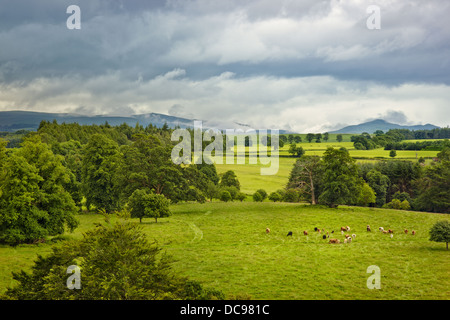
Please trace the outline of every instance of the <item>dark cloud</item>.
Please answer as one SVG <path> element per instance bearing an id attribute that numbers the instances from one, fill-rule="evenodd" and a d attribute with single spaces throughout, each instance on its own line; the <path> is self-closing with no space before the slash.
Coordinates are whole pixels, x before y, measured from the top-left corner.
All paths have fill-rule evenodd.
<path id="1" fill-rule="evenodd" d="M 172 0 L 162 1 L 126 0 L 118 1 L 96 0 L 44 0 L 38 1 L 0 0 L 0 108 L 46 108 L 97 113 L 144 112 L 151 111 L 207 118 L 211 121 L 232 123 L 237 118 L 241 124 L 258 125 L 264 122 L 297 129 L 314 129 L 313 120 L 301 118 L 303 114 L 312 115 L 314 109 L 321 114 L 322 128 L 332 128 L 336 122 L 355 122 L 379 115 L 384 118 L 407 122 L 421 120 L 424 114 L 420 107 L 439 112 L 439 117 L 430 113 L 428 123 L 440 119 L 444 125 L 449 111 L 440 110 L 448 99 L 447 88 L 450 84 L 450 29 L 447 21 L 450 14 L 450 1 L 391 1 L 380 4 L 382 16 L 381 30 L 367 30 L 366 2 L 241 0 Z M 74 4 L 81 7 L 81 30 L 67 30 L 66 25 L 66 7 Z M 348 119 L 338 117 L 345 112 Z M 334 103 L 336 110 L 327 108 Z"/>

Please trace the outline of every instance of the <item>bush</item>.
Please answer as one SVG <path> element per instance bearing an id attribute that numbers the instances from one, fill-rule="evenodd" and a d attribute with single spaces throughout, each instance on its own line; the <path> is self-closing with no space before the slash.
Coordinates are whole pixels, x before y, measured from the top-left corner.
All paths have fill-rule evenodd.
<path id="1" fill-rule="evenodd" d="M 353 144 L 355 145 L 354 146 L 356 150 L 366 150 L 366 148 L 362 143 L 358 142 Z"/>
<path id="2" fill-rule="evenodd" d="M 236 187 L 232 186 L 227 186 L 229 187 L 222 187 L 221 190 L 223 191 L 227 191 L 229 192 L 231 196 L 231 200 L 233 200 L 237 199 L 237 194 L 238 196 L 239 191 Z"/>
<path id="3" fill-rule="evenodd" d="M 246 199 L 247 196 L 245 196 L 247 195 L 241 192 L 239 192 L 236 196 L 236 200 L 238 200 L 242 202 L 242 201 Z"/>
<path id="4" fill-rule="evenodd" d="M 410 210 L 411 208 L 410 204 L 407 200 L 401 201 L 398 199 L 393 199 L 392 201 L 384 205 L 383 208 L 387 208 L 401 210 Z"/>
<path id="5" fill-rule="evenodd" d="M 405 200 L 401 202 L 400 207 L 399 209 L 402 210 L 410 210 L 411 208 L 410 203 L 406 200 Z"/>
<path id="6" fill-rule="evenodd" d="M 262 196 L 259 192 L 255 192 L 253 195 L 253 200 L 256 202 L 261 202 L 263 201 L 263 197 Z"/>
<path id="7" fill-rule="evenodd" d="M 269 196 L 269 198 L 268 199 L 274 202 L 280 201 L 282 200 L 282 196 L 277 192 L 272 192 Z"/>
<path id="8" fill-rule="evenodd" d="M 391 150 L 389 154 L 389 156 L 393 158 L 397 156 L 396 150 Z"/>
<path id="9" fill-rule="evenodd" d="M 225 190 L 224 190 L 220 192 L 220 200 L 225 202 L 232 201 L 232 197 L 229 191 Z"/>
<path id="10" fill-rule="evenodd" d="M 137 224 L 119 221 L 113 225 L 99 225 L 94 229 L 85 233 L 83 239 L 70 241 L 56 245 L 52 249 L 52 253 L 45 257 L 39 256 L 32 267 L 30 273 L 23 271 L 17 273 L 13 272 L 13 277 L 18 283 L 15 287 L 7 289 L 6 293 L 0 299 L 29 300 L 157 300 L 168 299 L 172 300 L 197 299 L 203 300 L 218 299 L 224 299 L 224 295 L 220 291 L 203 288 L 200 283 L 175 275 L 171 268 L 173 260 L 154 243 L 149 242 L 141 228 Z M 71 279 L 67 272 L 68 267 L 73 265 L 78 266 L 82 270 L 81 277 L 81 288 L 69 290 L 67 284 Z"/>
<path id="11" fill-rule="evenodd" d="M 263 189 L 258 189 L 256 192 L 260 193 L 264 201 L 267 197 L 267 192 Z"/>
<path id="12" fill-rule="evenodd" d="M 283 201 L 288 202 L 298 202 L 300 197 L 299 192 L 293 189 L 287 189 L 283 198 Z"/>

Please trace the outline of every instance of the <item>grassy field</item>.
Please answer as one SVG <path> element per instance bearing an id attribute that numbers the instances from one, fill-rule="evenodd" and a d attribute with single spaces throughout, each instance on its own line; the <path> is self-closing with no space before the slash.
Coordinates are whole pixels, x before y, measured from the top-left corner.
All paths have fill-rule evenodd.
<path id="1" fill-rule="evenodd" d="M 277 175 L 270 175 L 262 176 L 260 173 L 261 164 L 249 164 L 249 154 L 257 154 L 258 150 L 256 146 L 246 148 L 245 164 L 237 164 L 236 156 L 233 164 L 227 163 L 226 159 L 223 160 L 223 164 L 215 164 L 219 174 L 232 169 L 236 174 L 241 184 L 241 191 L 248 194 L 252 194 L 258 189 L 263 188 L 269 193 L 285 187 L 289 177 L 290 172 L 296 160 L 288 154 L 289 146 L 288 144 L 279 150 L 279 169 Z M 358 162 L 363 163 L 392 159 L 389 155 L 389 151 L 380 148 L 372 150 L 357 150 L 353 148 L 353 143 L 344 139 L 343 142 L 332 141 L 319 143 L 310 143 L 306 142 L 298 143 L 297 146 L 302 146 L 306 155 L 313 155 L 322 156 L 325 151 L 328 147 L 339 148 L 344 147 L 349 150 L 350 155 Z M 399 150 L 396 157 L 393 159 L 398 160 L 416 161 L 421 157 L 427 158 L 426 164 L 428 164 L 433 160 L 429 159 L 437 156 L 438 151 L 403 151 Z M 350 135 L 347 136 L 349 141 Z"/>
<path id="2" fill-rule="evenodd" d="M 289 300 L 312 299 L 448 299 L 450 295 L 450 252 L 445 249 L 445 244 L 430 242 L 428 232 L 434 222 L 446 218 L 438 214 L 352 207 L 333 209 L 297 204 L 240 202 L 229 203 L 213 202 L 202 204 L 183 203 L 171 206 L 173 214 L 170 218 L 161 218 L 157 224 L 150 219 L 143 221 L 142 226 L 150 239 L 154 239 L 175 259 L 174 270 L 178 273 L 200 281 L 207 286 L 223 290 L 228 296 L 239 295 L 257 299 L 285 299 Z M 29 268 L 37 254 L 47 254 L 50 250 L 50 244 L 22 245 L 15 248 L 0 246 L 0 292 L 12 284 L 11 272 Z M 351 244 L 330 244 L 314 231 L 314 226 L 330 231 L 335 230 L 334 236 L 343 241 L 339 228 L 348 224 L 351 228 L 350 234 L 355 233 L 356 237 Z M 79 215 L 80 227 L 70 237 L 81 238 L 84 231 L 94 227 L 94 223 L 103 221 L 103 217 L 99 215 Z M 370 265 L 377 265 L 381 271 L 381 290 L 369 290 L 365 284 L 370 274 L 365 272 Z M 393 239 L 377 231 L 379 226 L 395 230 Z M 404 228 L 417 230 L 417 235 L 406 234 L 402 232 Z M 366 224 L 372 225 L 373 232 L 366 232 Z M 303 236 L 303 230 L 308 230 L 311 235 Z M 270 235 L 265 233 L 266 226 L 271 229 Z M 293 237 L 287 237 L 288 230 L 293 232 Z"/>

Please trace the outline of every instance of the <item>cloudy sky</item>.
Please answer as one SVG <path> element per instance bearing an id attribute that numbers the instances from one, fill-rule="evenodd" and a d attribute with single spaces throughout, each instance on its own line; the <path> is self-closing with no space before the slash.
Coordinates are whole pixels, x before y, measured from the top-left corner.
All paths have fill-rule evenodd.
<path id="1" fill-rule="evenodd" d="M 163 0 L 154 1 L 134 0 L 42 0 L 38 1 L 0 0 L 0 111 L 11 110 L 126 115 L 154 112 L 205 120 L 211 125 L 230 128 L 237 122 L 247 124 L 256 129 L 267 128 L 322 132 L 380 117 L 401 124 L 433 124 L 447 127 L 450 123 L 450 1 L 444 0 L 354 0 L 350 1 L 298 0 Z M 66 12 L 69 5 L 78 5 L 81 11 L 81 29 L 67 29 L 67 21 L 71 14 Z M 372 14 L 366 11 L 371 4 L 380 7 L 381 29 L 370 30 L 366 25 Z"/>

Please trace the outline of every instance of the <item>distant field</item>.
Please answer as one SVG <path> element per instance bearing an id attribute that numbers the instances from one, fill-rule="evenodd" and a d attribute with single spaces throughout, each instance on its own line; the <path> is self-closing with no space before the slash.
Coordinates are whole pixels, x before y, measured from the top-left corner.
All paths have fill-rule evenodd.
<path id="1" fill-rule="evenodd" d="M 279 172 L 275 175 L 262 176 L 260 173 L 261 164 L 249 164 L 249 154 L 257 155 L 258 148 L 254 146 L 246 148 L 245 164 L 237 164 L 236 158 L 233 164 L 227 164 L 225 158 L 222 164 L 215 164 L 219 174 L 229 170 L 234 170 L 241 184 L 241 191 L 248 194 L 252 194 L 258 189 L 263 188 L 269 193 L 285 187 L 292 167 L 296 160 L 288 152 L 289 148 L 289 144 L 287 144 L 279 150 Z M 359 162 L 364 163 L 382 160 L 392 159 L 389 155 L 389 151 L 380 148 L 372 150 L 355 150 L 352 142 L 334 142 L 310 143 L 306 142 L 298 143 L 297 146 L 303 146 L 306 155 L 313 155 L 322 156 L 325 151 L 328 147 L 338 148 L 345 147 L 354 158 Z M 393 160 L 403 160 L 416 161 L 421 157 L 427 158 L 426 165 L 433 161 L 429 158 L 437 157 L 438 151 L 406 151 L 398 150 L 397 155 Z"/>
<path id="2" fill-rule="evenodd" d="M 314 299 L 449 299 L 450 295 L 450 258 L 444 244 L 428 241 L 428 231 L 435 222 L 447 217 L 438 214 L 352 207 L 334 209 L 306 206 L 302 204 L 238 202 L 228 203 L 214 202 L 202 204 L 183 203 L 171 206 L 173 214 L 170 218 L 161 218 L 157 224 L 150 219 L 144 219 L 142 226 L 150 239 L 155 239 L 175 260 L 174 269 L 177 273 L 199 281 L 205 285 L 221 290 L 228 295 L 239 295 L 256 299 L 285 299 L 289 300 Z M 0 246 L 0 292 L 12 284 L 11 272 L 29 268 L 38 254 L 47 254 L 50 250 L 50 244 L 22 245 L 15 248 Z M 356 237 L 351 244 L 330 244 L 314 231 L 314 227 L 323 228 L 327 231 L 335 230 L 334 237 L 343 240 L 338 228 L 348 225 L 352 228 L 350 234 L 355 233 Z M 103 217 L 99 215 L 80 215 L 81 226 L 69 237 L 81 238 L 83 232 L 94 227 L 94 223 L 101 222 Z M 367 267 L 377 265 L 381 271 L 381 290 L 370 290 L 365 286 L 368 278 Z M 393 229 L 395 234 L 392 239 L 376 230 L 380 226 Z M 401 232 L 405 228 L 417 230 L 416 236 Z M 365 229 L 367 224 L 372 226 L 374 232 L 368 233 Z M 308 230 L 311 235 L 303 236 L 303 230 Z M 288 231 L 293 231 L 293 237 L 286 237 Z M 270 235 L 264 232 L 268 226 L 271 230 Z"/>

